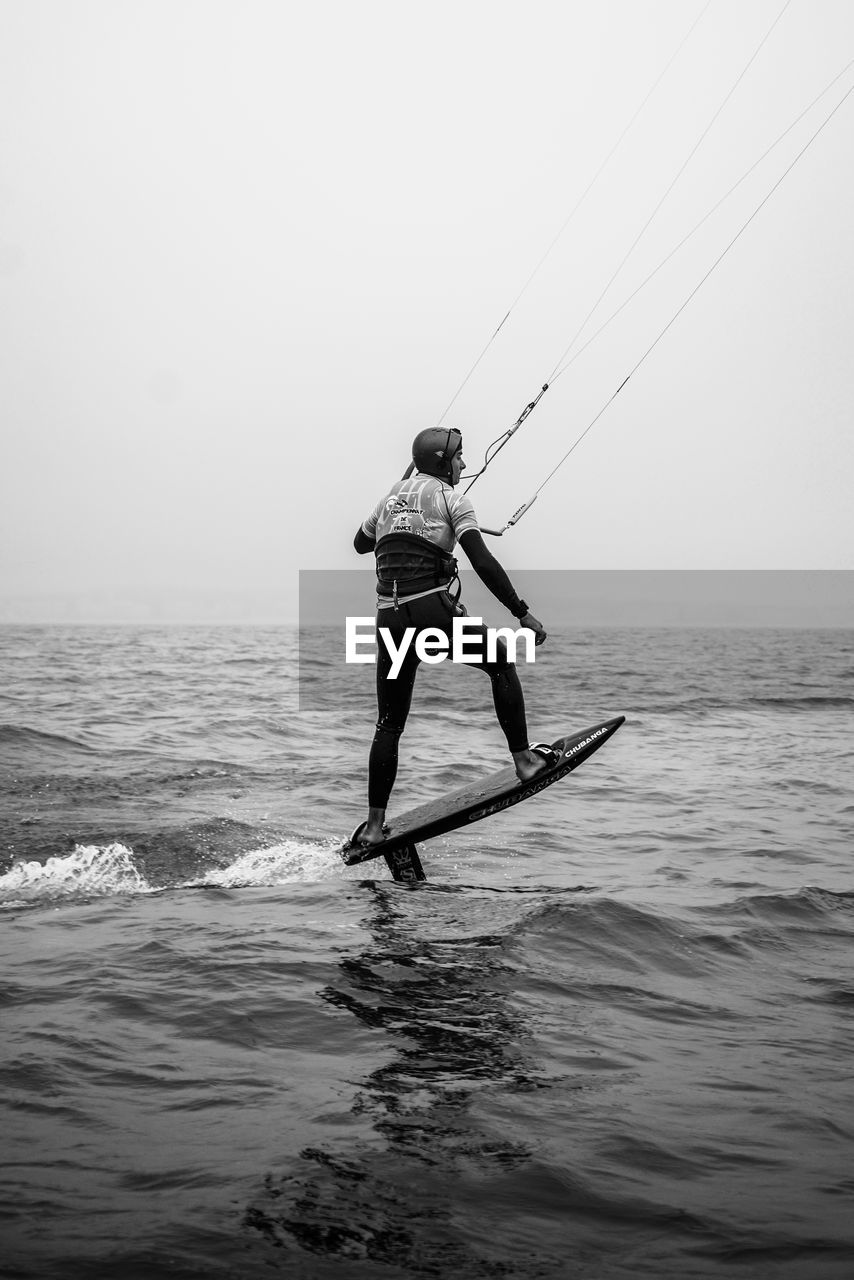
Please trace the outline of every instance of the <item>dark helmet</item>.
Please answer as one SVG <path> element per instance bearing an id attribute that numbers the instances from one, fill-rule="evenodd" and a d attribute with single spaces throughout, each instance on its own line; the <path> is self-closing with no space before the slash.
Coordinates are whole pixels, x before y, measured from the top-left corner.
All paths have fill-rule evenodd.
<path id="1" fill-rule="evenodd" d="M 462 433 L 455 428 L 433 427 L 421 431 L 415 438 L 412 448 L 413 462 L 419 471 L 442 479 L 449 478 L 451 474 L 451 460 L 462 448 Z"/>

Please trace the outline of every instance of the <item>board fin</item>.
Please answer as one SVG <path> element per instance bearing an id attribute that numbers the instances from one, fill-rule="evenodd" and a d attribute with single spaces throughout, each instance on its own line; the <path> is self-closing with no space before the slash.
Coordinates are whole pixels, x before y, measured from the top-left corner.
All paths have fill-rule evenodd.
<path id="1" fill-rule="evenodd" d="M 409 844 L 392 852 L 385 853 L 384 857 L 395 882 L 404 883 L 418 883 L 427 881 L 418 853 L 417 848 L 414 844 Z"/>

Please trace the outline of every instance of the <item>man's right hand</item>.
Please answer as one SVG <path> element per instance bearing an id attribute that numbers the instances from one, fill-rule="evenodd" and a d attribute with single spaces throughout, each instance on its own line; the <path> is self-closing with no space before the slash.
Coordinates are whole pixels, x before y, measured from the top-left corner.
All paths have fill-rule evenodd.
<path id="1" fill-rule="evenodd" d="M 519 621 L 522 627 L 535 631 L 535 646 L 539 646 L 543 644 L 547 638 L 547 634 L 541 622 L 528 611 Z"/>

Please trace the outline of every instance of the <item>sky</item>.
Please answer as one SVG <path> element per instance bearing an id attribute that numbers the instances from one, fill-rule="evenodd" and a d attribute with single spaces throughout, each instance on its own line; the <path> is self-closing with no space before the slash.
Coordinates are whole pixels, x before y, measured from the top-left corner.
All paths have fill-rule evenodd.
<path id="1" fill-rule="evenodd" d="M 462 429 L 470 469 L 548 380 L 550 390 L 470 494 L 483 525 L 501 527 L 590 428 L 517 526 L 489 544 L 512 574 L 536 570 L 854 570 L 854 167 L 854 92 L 796 158 L 854 82 L 854 9 L 849 0 L 531 0 L 527 3 L 231 0 L 0 0 L 0 621 L 283 620 L 296 617 L 299 571 L 362 568 L 351 547 L 355 528 L 407 465 L 412 436 L 441 419 Z M 557 378 L 576 333 L 580 348 L 707 214 L 702 226 Z M 844 68 L 844 74 L 713 214 L 716 204 Z"/>

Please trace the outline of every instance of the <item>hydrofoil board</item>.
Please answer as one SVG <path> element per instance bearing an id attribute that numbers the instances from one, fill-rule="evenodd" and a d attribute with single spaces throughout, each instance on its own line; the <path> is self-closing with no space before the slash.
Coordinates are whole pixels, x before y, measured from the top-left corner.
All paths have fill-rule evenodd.
<path id="1" fill-rule="evenodd" d="M 581 731 L 559 738 L 550 745 L 557 760 L 526 783 L 518 779 L 512 766 L 505 767 L 475 782 L 467 784 L 443 796 L 400 815 L 388 824 L 386 839 L 381 843 L 367 847 L 347 841 L 341 849 L 341 855 L 346 865 L 355 865 L 383 856 L 396 881 L 413 883 L 425 880 L 416 843 L 465 826 L 502 811 L 541 792 L 573 771 L 599 749 L 624 723 L 625 717 L 621 715 Z"/>

